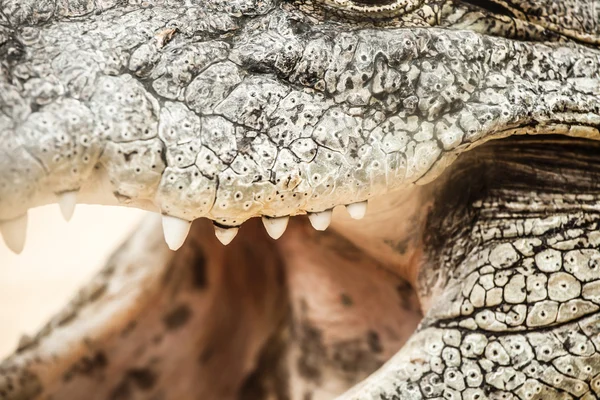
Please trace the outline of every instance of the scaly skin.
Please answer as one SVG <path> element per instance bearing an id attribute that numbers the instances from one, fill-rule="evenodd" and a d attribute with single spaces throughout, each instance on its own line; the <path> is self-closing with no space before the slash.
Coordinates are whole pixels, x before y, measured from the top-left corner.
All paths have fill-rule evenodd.
<path id="1" fill-rule="evenodd" d="M 226 226 L 238 226 L 250 217 L 295 215 L 364 200 L 423 179 L 431 180 L 461 152 L 487 140 L 516 133 L 552 132 L 593 137 L 598 135 L 600 85 L 598 78 L 599 52 L 575 43 L 527 43 L 445 29 L 363 29 L 331 23 L 313 24 L 304 15 L 268 2 L 259 8 L 244 3 L 184 5 L 159 3 L 153 7 L 120 6 L 92 12 L 80 23 L 64 20 L 79 9 L 54 13 L 54 23 L 41 25 L 35 9 L 45 3 L 31 2 L 32 16 L 26 17 L 27 6 L 9 2 L 4 12 L 13 24 L 39 22 L 16 31 L 6 30 L 12 50 L 7 56 L 2 74 L 3 103 L 0 219 L 15 219 L 33 206 L 56 201 L 53 194 L 82 189 L 83 201 L 124 204 L 146 208 L 191 221 L 206 216 Z M 246 13 L 266 15 L 233 17 L 249 7 Z"/>
<path id="2" fill-rule="evenodd" d="M 600 121 L 600 3 L 594 0 L 557 2 L 524 0 L 486 2 L 488 10 L 463 1 L 399 1 L 301 0 L 118 1 L 114 0 L 0 0 L 0 223 L 19 219 L 32 207 L 55 202 L 57 195 L 76 191 L 80 202 L 139 207 L 190 222 L 205 216 L 223 229 L 243 225 L 249 229 L 225 250 L 218 245 L 205 222 L 199 220 L 182 250 L 171 254 L 157 238 L 158 227 L 149 221 L 115 256 L 106 269 L 72 304 L 0 366 L 0 399 L 62 398 L 159 399 L 353 399 L 594 399 L 600 397 L 600 273 L 598 144 Z M 318 212 L 367 200 L 378 210 L 363 225 L 333 221 L 337 234 L 318 236 L 296 220 L 279 243 L 268 240 L 251 217 L 283 217 Z M 543 136 L 524 139 L 507 137 L 525 134 Z M 549 134 L 570 136 L 559 141 Z"/>

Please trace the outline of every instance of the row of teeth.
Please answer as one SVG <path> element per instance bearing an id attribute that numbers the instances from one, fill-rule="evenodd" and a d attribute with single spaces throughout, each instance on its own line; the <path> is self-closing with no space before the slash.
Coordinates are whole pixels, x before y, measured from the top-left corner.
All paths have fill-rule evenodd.
<path id="1" fill-rule="evenodd" d="M 28 222 L 28 216 L 26 212 L 23 216 L 7 221 L 0 222 L 0 236 L 2 236 L 7 247 L 17 254 L 21 253 L 24 247 Z M 162 215 L 162 222 L 165 240 L 170 250 L 178 250 L 186 240 L 192 222 L 167 215 Z M 275 218 L 263 216 L 262 221 L 269 236 L 274 239 L 279 239 L 286 230 L 289 220 L 289 216 Z M 74 212 L 77 201 L 77 192 L 66 192 L 58 196 L 58 202 L 61 213 L 66 221 L 70 220 Z M 332 209 L 320 212 L 308 213 L 309 220 L 314 229 L 324 232 L 330 224 L 332 216 Z M 239 227 L 225 227 L 214 224 L 216 237 L 224 245 L 229 244 L 238 233 Z M 354 219 L 362 219 L 366 213 L 367 207 L 367 201 L 347 205 L 346 208 L 350 216 Z"/>

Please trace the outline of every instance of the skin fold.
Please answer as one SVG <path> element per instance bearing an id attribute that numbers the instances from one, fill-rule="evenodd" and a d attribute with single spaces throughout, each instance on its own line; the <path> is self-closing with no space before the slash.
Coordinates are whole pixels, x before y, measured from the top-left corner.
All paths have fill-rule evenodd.
<path id="1" fill-rule="evenodd" d="M 0 230 L 17 251 L 28 209 L 57 201 L 131 206 L 157 212 L 113 256 L 99 275 L 34 337 L 24 337 L 15 353 L 0 364 L 0 399 L 288 399 L 292 400 L 503 399 L 595 399 L 600 397 L 600 161 L 600 3 L 595 0 L 564 1 L 220 0 L 0 0 Z M 169 242 L 170 223 L 190 229 L 186 242 L 174 253 L 163 242 L 159 214 Z M 352 220 L 340 206 L 362 206 L 369 201 L 365 219 Z M 255 216 L 288 230 L 276 242 Z M 215 237 L 220 240 L 238 235 L 226 248 Z"/>

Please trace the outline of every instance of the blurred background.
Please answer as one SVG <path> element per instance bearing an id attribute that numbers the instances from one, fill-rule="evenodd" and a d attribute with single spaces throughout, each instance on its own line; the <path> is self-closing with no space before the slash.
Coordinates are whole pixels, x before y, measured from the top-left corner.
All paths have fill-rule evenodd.
<path id="1" fill-rule="evenodd" d="M 73 296 L 79 288 L 101 268 L 114 249 L 128 236 L 147 212 L 130 208 L 83 205 L 78 205 L 72 220 L 68 223 L 63 220 L 58 205 L 54 204 L 30 210 L 28 231 L 25 249 L 21 255 L 14 255 L 0 238 L 0 361 L 14 350 L 22 334 L 33 335 L 54 314 L 60 310 Z"/>

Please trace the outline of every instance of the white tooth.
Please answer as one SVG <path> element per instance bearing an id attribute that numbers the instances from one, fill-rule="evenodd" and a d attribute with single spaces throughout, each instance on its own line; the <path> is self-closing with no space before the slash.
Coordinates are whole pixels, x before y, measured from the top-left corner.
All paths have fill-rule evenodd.
<path id="1" fill-rule="evenodd" d="M 23 250 L 25 243 L 28 221 L 28 216 L 27 213 L 15 219 L 0 222 L 0 232 L 7 247 L 15 253 L 20 254 Z"/>
<path id="2" fill-rule="evenodd" d="M 347 205 L 346 204 L 346 208 L 351 218 L 359 220 L 360 219 L 362 219 L 365 215 L 367 210 L 367 206 L 368 202 L 366 201 L 362 201 L 364 202 L 359 202 Z"/>
<path id="3" fill-rule="evenodd" d="M 331 222 L 332 214 L 332 210 L 327 210 L 322 212 L 310 213 L 308 215 L 310 222 L 314 229 L 321 231 L 325 231 Z"/>
<path id="4" fill-rule="evenodd" d="M 262 221 L 269 236 L 274 239 L 278 239 L 282 236 L 286 229 L 289 221 L 289 216 L 274 218 L 263 216 Z"/>
<path id="5" fill-rule="evenodd" d="M 238 227 L 234 227 L 226 228 L 215 225 L 214 226 L 215 230 L 215 234 L 218 240 L 224 245 L 228 245 L 234 239 L 237 234 L 239 230 L 239 228 Z"/>
<path id="6" fill-rule="evenodd" d="M 191 222 L 178 218 L 166 215 L 162 215 L 162 221 L 165 240 L 169 248 L 174 251 L 178 249 L 182 246 L 186 239 L 189 232 L 191 226 Z"/>
<path id="7" fill-rule="evenodd" d="M 58 202 L 60 210 L 64 218 L 68 222 L 72 218 L 77 202 L 77 197 L 78 191 L 71 191 L 69 192 L 65 192 L 58 195 Z"/>

